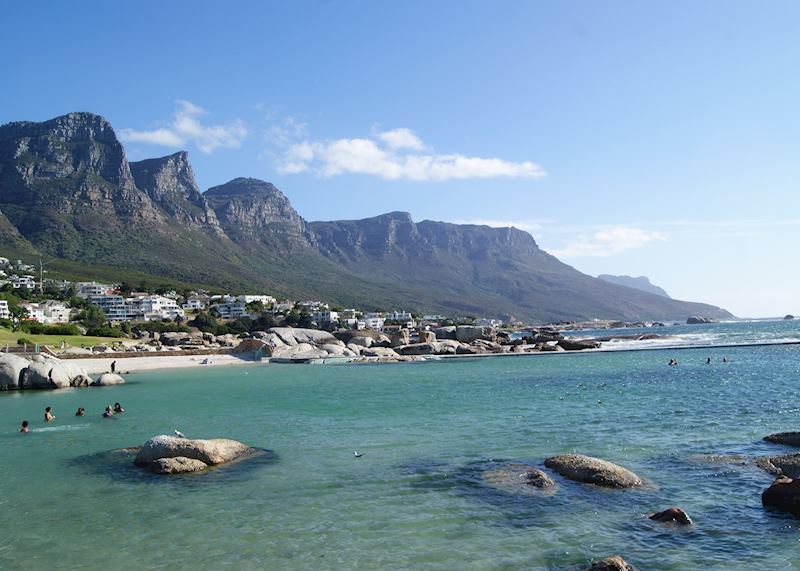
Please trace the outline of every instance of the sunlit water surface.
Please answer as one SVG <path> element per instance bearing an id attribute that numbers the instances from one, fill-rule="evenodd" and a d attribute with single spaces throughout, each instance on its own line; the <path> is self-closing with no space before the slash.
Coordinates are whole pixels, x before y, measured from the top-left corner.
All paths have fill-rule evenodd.
<path id="1" fill-rule="evenodd" d="M 759 496 L 773 478 L 754 467 L 701 460 L 704 454 L 766 454 L 790 450 L 760 441 L 767 433 L 800 428 L 800 345 L 714 349 L 510 357 L 413 364 L 352 366 L 257 365 L 130 374 L 122 387 L 0 394 L 0 512 L 4 517 L 0 542 L 0 568 L 12 570 L 97 569 L 572 569 L 595 557 L 619 553 L 642 570 L 727 569 L 800 569 L 800 519 L 762 509 Z M 553 474 L 560 488 L 555 495 L 515 494 L 487 487 L 480 474 L 506 460 L 539 465 L 550 455 L 572 451 L 603 457 L 628 467 L 652 483 L 646 490 L 607 490 L 570 482 Z M 230 437 L 271 452 L 203 475 L 165 477 L 147 474 L 131 466 L 129 455 L 110 452 L 178 428 L 190 437 Z M 682 506 L 697 522 L 689 529 L 651 522 L 645 515 L 673 505 Z M 100 418 L 104 406 L 119 400 L 128 412 L 111 419 Z M 57 419 L 46 427 L 40 419 L 45 406 L 53 406 Z M 22 419 L 33 422 L 31 434 L 15 432 Z M 87 408 L 86 418 L 72 416 L 78 405 Z M 665 365 L 672 355 L 680 359 L 679 367 Z"/>

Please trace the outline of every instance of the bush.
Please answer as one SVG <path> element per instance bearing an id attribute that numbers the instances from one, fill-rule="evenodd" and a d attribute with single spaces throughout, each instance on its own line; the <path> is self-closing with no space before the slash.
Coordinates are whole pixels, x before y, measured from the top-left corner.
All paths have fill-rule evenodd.
<path id="1" fill-rule="evenodd" d="M 24 337 L 20 337 L 17 341 L 17 345 L 33 345 L 32 341 L 29 339 Z"/>
<path id="2" fill-rule="evenodd" d="M 42 334 L 47 335 L 54 335 L 69 336 L 80 335 L 80 331 L 76 325 L 66 324 L 60 324 L 48 325 L 36 322 L 26 322 L 19 325 L 18 329 L 34 335 L 38 335 Z"/>
<path id="3" fill-rule="evenodd" d="M 117 338 L 123 336 L 122 332 L 117 328 L 109 326 L 101 326 L 87 329 L 86 336 L 108 337 L 112 337 Z"/>
<path id="4" fill-rule="evenodd" d="M 132 328 L 139 331 L 157 332 L 159 333 L 172 332 L 182 332 L 187 333 L 190 331 L 189 327 L 173 322 L 166 322 L 150 321 L 152 322 L 138 323 Z"/>

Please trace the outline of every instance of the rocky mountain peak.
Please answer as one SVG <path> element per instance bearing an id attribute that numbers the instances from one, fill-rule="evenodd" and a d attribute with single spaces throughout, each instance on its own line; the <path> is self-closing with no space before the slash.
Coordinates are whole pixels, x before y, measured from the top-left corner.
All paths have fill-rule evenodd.
<path id="1" fill-rule="evenodd" d="M 215 213 L 225 233 L 237 242 L 259 240 L 277 247 L 288 244 L 291 249 L 308 245 L 313 242 L 313 235 L 309 232 L 306 222 L 294 209 L 286 196 L 270 183 L 258 179 L 248 178 L 236 178 L 224 184 L 208 189 L 204 194 L 205 199 L 210 207 Z"/>
<path id="2" fill-rule="evenodd" d="M 168 156 L 130 163 L 130 168 L 137 187 L 147 193 L 151 200 L 163 209 L 169 216 L 195 227 L 208 228 L 218 235 L 223 232 L 215 213 L 207 203 L 197 184 L 186 151 L 181 151 Z"/>

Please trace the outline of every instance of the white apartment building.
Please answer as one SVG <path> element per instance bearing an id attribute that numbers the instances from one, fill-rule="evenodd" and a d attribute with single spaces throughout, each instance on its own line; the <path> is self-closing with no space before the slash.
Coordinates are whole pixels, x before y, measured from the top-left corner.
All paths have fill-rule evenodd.
<path id="1" fill-rule="evenodd" d="M 204 310 L 207 306 L 207 300 L 202 298 L 196 297 L 190 297 L 183 305 L 184 310 L 197 311 Z"/>
<path id="2" fill-rule="evenodd" d="M 250 317 L 248 312 L 244 303 L 237 301 L 222 303 L 218 303 L 211 305 L 211 309 L 216 309 L 222 319 L 236 319 L 244 317 Z"/>
<path id="3" fill-rule="evenodd" d="M 79 282 L 75 284 L 77 296 L 86 299 L 90 298 L 92 296 L 104 296 L 109 294 L 114 290 L 114 286 L 109 284 L 103 284 L 95 282 Z"/>
<path id="4" fill-rule="evenodd" d="M 339 313 L 335 311 L 325 310 L 317 311 L 312 314 L 312 318 L 317 324 L 328 323 L 333 323 L 339 321 Z"/>
<path id="5" fill-rule="evenodd" d="M 0 319 L 9 319 L 11 315 L 10 314 L 8 303 L 6 300 L 0 300 Z"/>
<path id="6" fill-rule="evenodd" d="M 19 305 L 28 311 L 28 319 L 45 324 L 51 324 L 68 323 L 71 313 L 71 309 L 61 302 L 54 300 L 47 300 L 46 302 L 40 303 L 23 303 Z"/>
<path id="7" fill-rule="evenodd" d="M 259 302 L 266 307 L 276 302 L 275 298 L 271 296 L 267 295 L 254 295 L 246 294 L 244 295 L 239 295 L 236 299 L 242 303 L 247 304 L 255 302 Z"/>
<path id="8" fill-rule="evenodd" d="M 36 289 L 36 282 L 34 276 L 30 275 L 19 276 L 15 274 L 10 276 L 9 281 L 13 288 L 17 289 L 24 288 L 31 290 Z"/>
<path id="9" fill-rule="evenodd" d="M 164 319 L 173 319 L 185 316 L 184 310 L 178 307 L 175 300 L 157 295 L 149 295 L 124 299 L 121 295 L 110 294 L 106 295 L 89 296 L 89 302 L 103 309 L 108 319 L 112 321 L 156 321 Z"/>

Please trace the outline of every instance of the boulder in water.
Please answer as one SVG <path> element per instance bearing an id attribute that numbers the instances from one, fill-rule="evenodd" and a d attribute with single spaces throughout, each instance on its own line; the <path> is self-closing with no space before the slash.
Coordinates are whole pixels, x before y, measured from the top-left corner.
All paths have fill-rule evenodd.
<path id="1" fill-rule="evenodd" d="M 660 522 L 674 522 L 685 525 L 691 525 L 693 522 L 686 512 L 682 509 L 677 507 L 672 507 L 665 510 L 657 512 L 649 516 L 649 519 Z"/>
<path id="2" fill-rule="evenodd" d="M 775 480 L 762 494 L 762 506 L 769 507 L 782 511 L 792 513 L 793 515 L 800 516 L 800 480 L 782 477 Z"/>
<path id="3" fill-rule="evenodd" d="M 775 443 L 783 444 L 791 446 L 800 447 L 800 431 L 792 431 L 788 432 L 783 432 L 771 434 L 763 438 L 764 441 Z"/>
<path id="4" fill-rule="evenodd" d="M 627 488 L 643 486 L 645 481 L 634 473 L 622 467 L 608 461 L 588 456 L 578 454 L 557 455 L 545 460 L 545 465 L 568 479 L 601 486 L 615 488 Z"/>
<path id="5" fill-rule="evenodd" d="M 753 462 L 757 466 L 776 476 L 782 476 L 792 478 L 800 478 L 800 453 L 771 456 L 763 456 L 755 458 Z"/>
<path id="6" fill-rule="evenodd" d="M 200 460 L 179 456 L 178 457 L 160 458 L 152 461 L 148 467 L 153 472 L 159 474 L 172 474 L 198 472 L 208 468 L 208 464 Z"/>
<path id="7" fill-rule="evenodd" d="M 594 561 L 586 569 L 586 571 L 636 571 L 635 567 L 626 562 L 621 556 L 617 555 L 605 558 L 600 560 Z"/>
<path id="8" fill-rule="evenodd" d="M 121 384 L 125 383 L 124 379 L 120 375 L 113 373 L 103 373 L 98 379 L 91 383 L 91 386 L 109 386 Z"/>
<path id="9" fill-rule="evenodd" d="M 525 493 L 545 491 L 555 492 L 557 485 L 547 474 L 533 466 L 519 463 L 508 463 L 493 469 L 484 471 L 481 476 L 484 484 L 502 491 L 513 493 Z"/>
<path id="10" fill-rule="evenodd" d="M 225 463 L 252 451 L 250 447 L 234 440 L 226 439 L 213 439 L 205 440 L 180 438 L 175 436 L 161 435 L 150 439 L 142 447 L 137 454 L 134 463 L 141 466 L 148 466 L 152 461 L 163 458 L 171 458 L 182 457 L 199 460 L 209 465 L 215 465 Z"/>
<path id="11" fill-rule="evenodd" d="M 0 353 L 0 388 L 15 389 L 20 388 L 23 373 L 30 364 L 29 360 L 10 353 Z"/>

